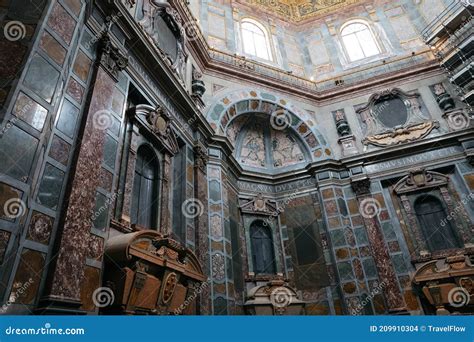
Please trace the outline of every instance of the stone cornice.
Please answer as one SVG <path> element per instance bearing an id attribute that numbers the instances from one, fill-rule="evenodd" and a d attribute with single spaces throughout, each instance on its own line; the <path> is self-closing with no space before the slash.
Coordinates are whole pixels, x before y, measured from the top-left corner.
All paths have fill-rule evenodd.
<path id="1" fill-rule="evenodd" d="M 119 11 L 123 14 L 118 17 L 117 21 L 129 34 L 137 37 L 129 48 L 141 61 L 145 67 L 153 66 L 154 79 L 159 81 L 163 89 L 173 89 L 174 91 L 170 97 L 177 106 L 181 109 L 181 113 L 189 123 L 191 120 L 195 126 L 199 126 L 201 131 L 208 137 L 213 136 L 213 131 L 209 124 L 182 83 L 175 75 L 171 67 L 164 62 L 163 58 L 161 58 L 158 49 L 134 19 L 130 15 L 125 5 L 119 0 L 112 0 L 109 11 Z M 150 95 L 155 95 L 150 90 Z M 127 70 L 131 69 L 129 65 Z"/>

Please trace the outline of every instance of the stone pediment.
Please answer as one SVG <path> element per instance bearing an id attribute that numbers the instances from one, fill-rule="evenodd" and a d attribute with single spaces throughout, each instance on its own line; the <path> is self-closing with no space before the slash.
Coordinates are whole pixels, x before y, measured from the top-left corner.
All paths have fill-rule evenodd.
<path id="1" fill-rule="evenodd" d="M 448 177 L 440 173 L 431 171 L 427 171 L 423 169 L 410 170 L 410 174 L 402 178 L 394 187 L 394 193 L 401 194 L 416 191 L 420 189 L 423 189 L 445 185 L 448 183 L 449 179 Z"/>
<path id="2" fill-rule="evenodd" d="M 272 216 L 278 216 L 279 212 L 277 203 L 266 198 L 260 193 L 255 198 L 241 205 L 240 208 L 243 213 L 256 214 Z"/>
<path id="3" fill-rule="evenodd" d="M 176 154 L 179 150 L 179 146 L 175 134 L 171 125 L 172 119 L 168 111 L 161 106 L 155 107 L 147 105 L 139 105 L 132 110 L 132 114 L 141 125 L 153 134 L 153 135 L 166 150 L 172 155 Z"/>

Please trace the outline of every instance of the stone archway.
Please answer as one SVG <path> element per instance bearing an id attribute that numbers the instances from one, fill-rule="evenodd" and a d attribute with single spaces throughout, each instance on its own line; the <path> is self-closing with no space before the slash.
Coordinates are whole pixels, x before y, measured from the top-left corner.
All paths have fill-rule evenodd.
<path id="1" fill-rule="evenodd" d="M 207 118 L 215 132 L 220 135 L 227 136 L 233 128 L 232 126 L 239 122 L 239 118 L 250 113 L 256 113 L 268 115 L 276 126 L 282 125 L 291 130 L 307 145 L 311 155 L 311 161 L 323 160 L 332 157 L 332 152 L 326 140 L 316 127 L 314 120 L 307 112 L 283 98 L 277 95 L 257 90 L 237 90 L 224 95 L 219 98 L 209 108 L 207 114 Z"/>

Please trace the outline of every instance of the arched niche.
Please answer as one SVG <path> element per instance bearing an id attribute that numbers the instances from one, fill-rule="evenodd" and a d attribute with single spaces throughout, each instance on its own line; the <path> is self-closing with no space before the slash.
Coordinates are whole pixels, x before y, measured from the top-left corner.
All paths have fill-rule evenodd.
<path id="1" fill-rule="evenodd" d="M 292 132 L 303 144 L 308 151 L 308 162 L 321 160 L 332 158 L 333 154 L 324 136 L 319 132 L 314 121 L 308 112 L 291 103 L 286 99 L 274 94 L 256 90 L 250 90 L 245 89 L 230 92 L 217 99 L 209 108 L 207 112 L 207 118 L 212 128 L 220 135 L 228 137 L 231 142 L 235 145 L 235 140 L 246 117 L 257 114 L 259 118 L 263 117 L 268 120 L 268 125 L 275 128 Z"/>

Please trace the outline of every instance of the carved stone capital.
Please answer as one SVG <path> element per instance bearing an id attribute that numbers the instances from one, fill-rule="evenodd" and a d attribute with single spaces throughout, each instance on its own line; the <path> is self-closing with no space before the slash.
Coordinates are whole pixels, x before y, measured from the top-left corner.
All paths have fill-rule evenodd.
<path id="1" fill-rule="evenodd" d="M 199 168 L 202 172 L 206 173 L 206 168 L 209 158 L 207 149 L 202 143 L 198 142 L 194 147 L 195 161 L 195 166 Z"/>
<path id="2" fill-rule="evenodd" d="M 118 78 L 119 72 L 125 69 L 128 65 L 128 58 L 120 50 L 120 49 L 114 46 L 110 39 L 109 33 L 107 31 L 102 37 L 99 42 L 99 46 L 100 64 L 112 77 L 118 83 Z"/>
<path id="3" fill-rule="evenodd" d="M 369 195 L 370 193 L 370 185 L 371 183 L 369 178 L 362 178 L 360 179 L 355 179 L 351 181 L 351 185 L 354 192 L 355 192 L 356 196 L 360 196 Z"/>

